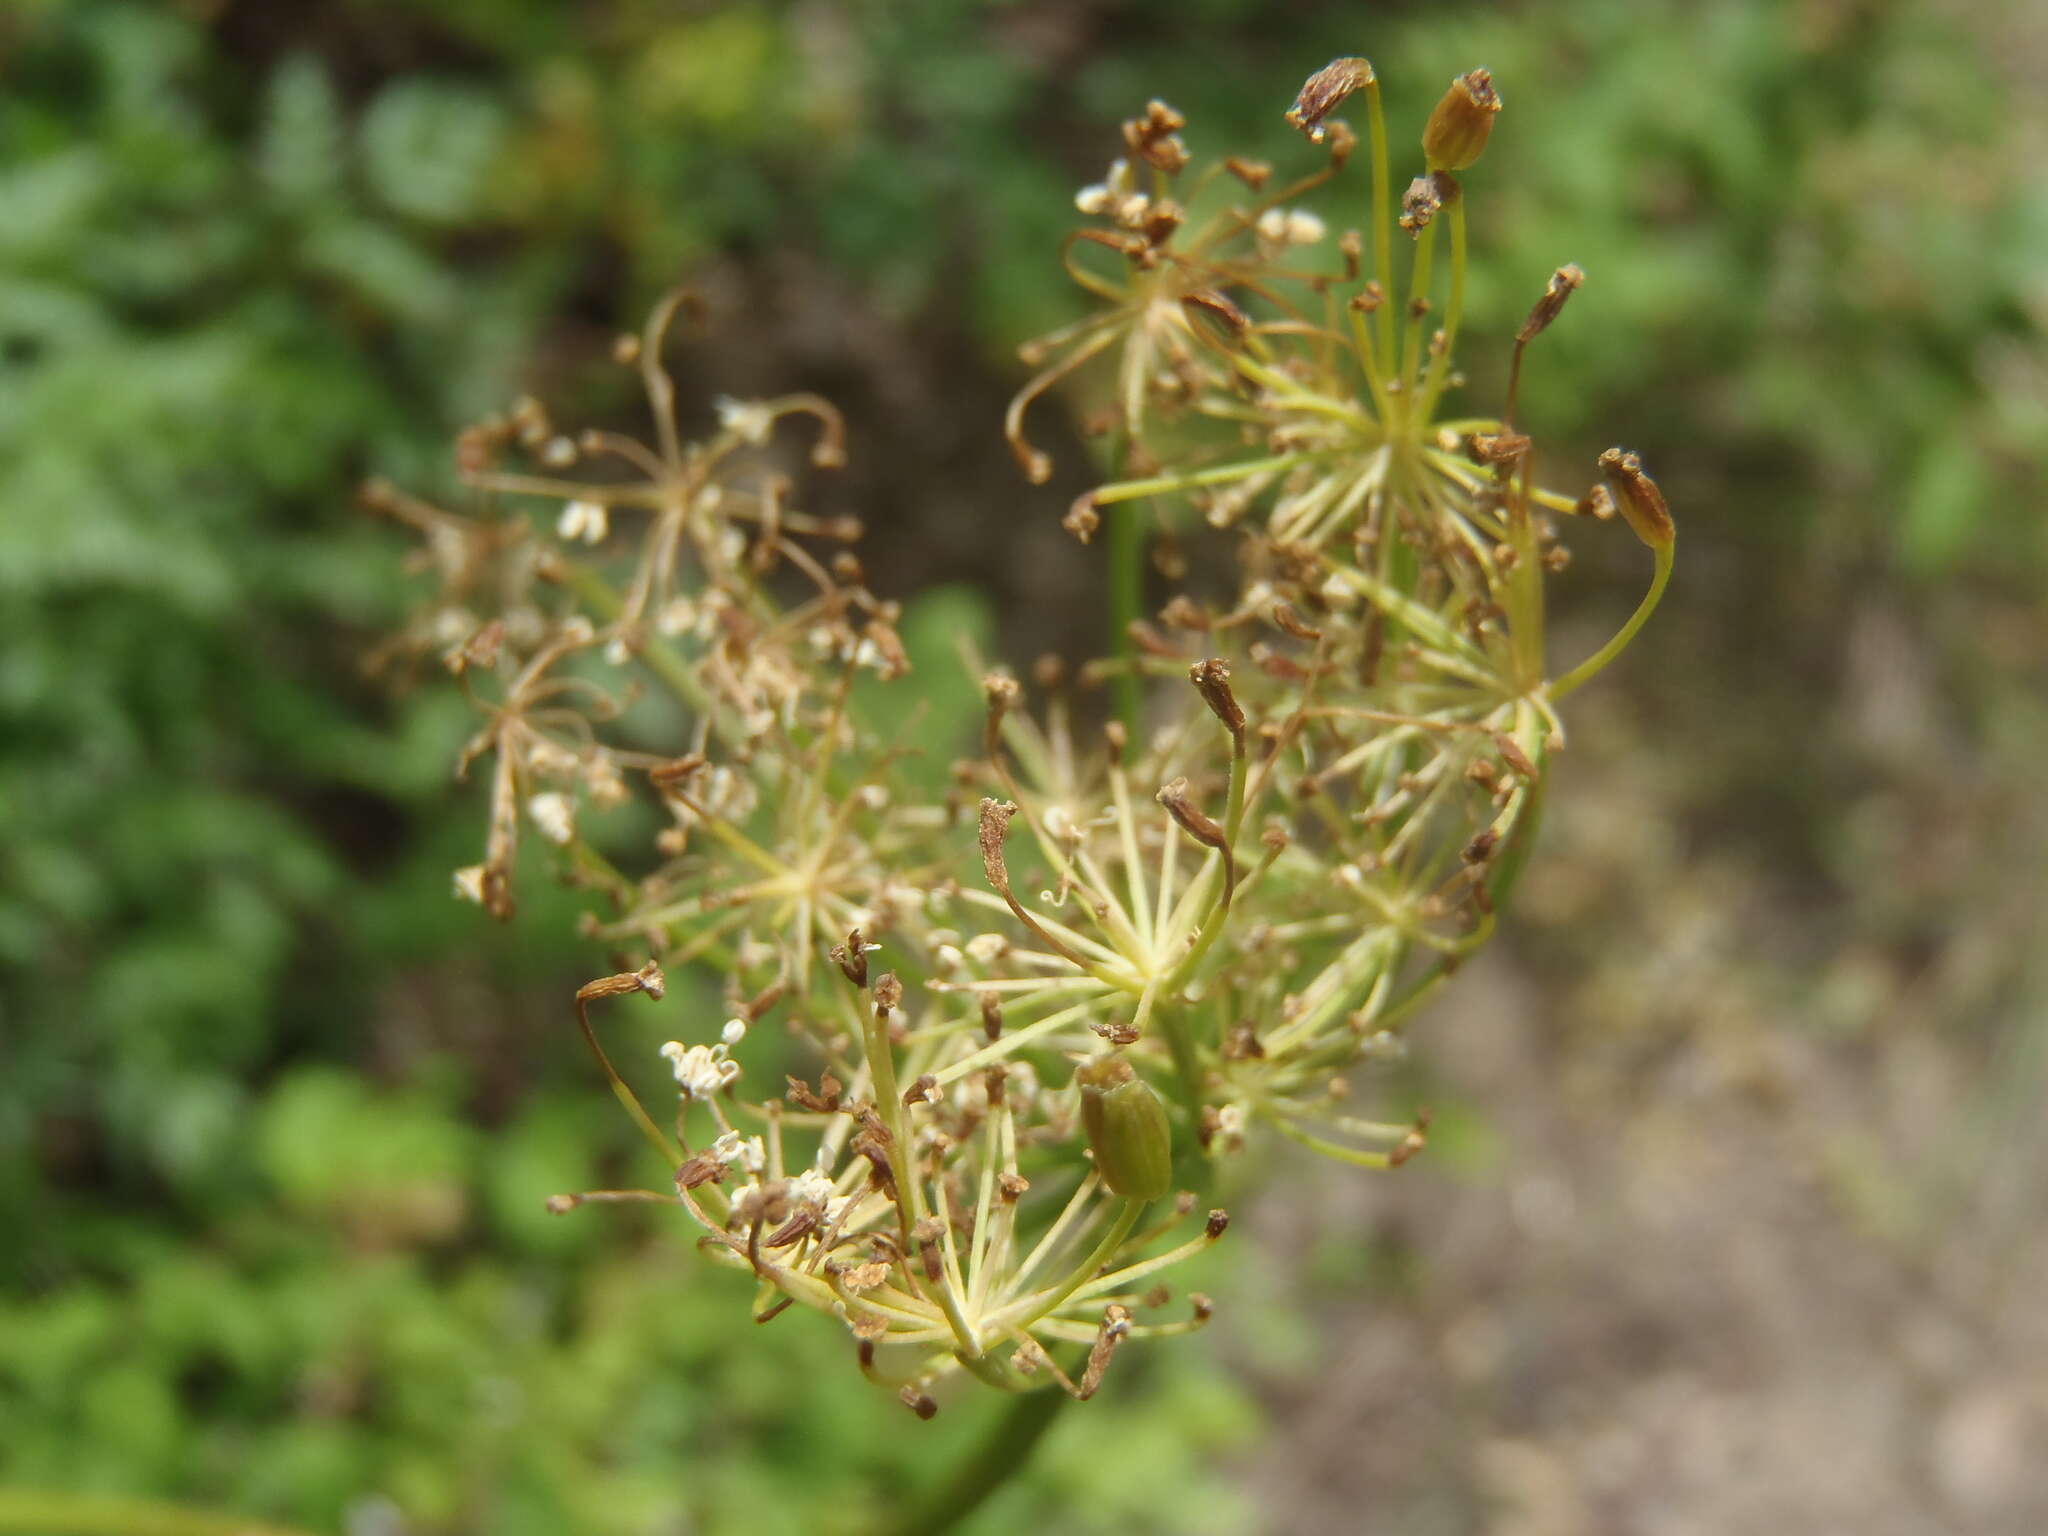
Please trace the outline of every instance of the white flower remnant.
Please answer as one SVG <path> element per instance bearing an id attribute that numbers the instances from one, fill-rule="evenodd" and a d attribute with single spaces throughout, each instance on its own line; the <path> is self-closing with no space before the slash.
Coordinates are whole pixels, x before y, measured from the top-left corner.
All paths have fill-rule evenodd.
<path id="1" fill-rule="evenodd" d="M 751 1176 L 757 1175 L 765 1168 L 766 1154 L 763 1138 L 759 1136 L 741 1137 L 737 1131 L 726 1131 L 717 1137 L 710 1149 L 710 1156 L 724 1167 L 737 1168 Z"/>
<path id="2" fill-rule="evenodd" d="M 483 905 L 485 894 L 486 866 L 478 863 L 457 869 L 453 876 L 453 893 L 459 899 L 479 905 Z"/>
<path id="3" fill-rule="evenodd" d="M 536 827 L 547 840 L 558 845 L 566 845 L 575 838 L 575 802 L 571 796 L 557 791 L 533 795 L 527 802 L 528 815 Z"/>
<path id="4" fill-rule="evenodd" d="M 1327 227 L 1320 217 L 1309 211 L 1274 208 L 1266 211 L 1260 218 L 1257 226 L 1260 236 L 1276 244 L 1302 246 L 1317 244 L 1326 236 Z"/>
<path id="5" fill-rule="evenodd" d="M 581 542 L 591 546 L 601 543 L 609 533 L 608 512 L 602 504 L 587 500 L 574 500 L 564 505 L 556 524 L 557 535 L 566 542 Z"/>
<path id="6" fill-rule="evenodd" d="M 775 418 L 768 406 L 760 402 L 739 400 L 728 396 L 719 396 L 713 402 L 720 427 L 752 446 L 762 446 L 768 441 Z"/>
<path id="7" fill-rule="evenodd" d="M 708 1100 L 736 1080 L 742 1071 L 739 1064 L 731 1060 L 723 1043 L 708 1047 L 701 1045 L 686 1046 L 676 1041 L 668 1041 L 660 1049 L 660 1054 L 669 1061 L 683 1101 L 687 1103 Z"/>

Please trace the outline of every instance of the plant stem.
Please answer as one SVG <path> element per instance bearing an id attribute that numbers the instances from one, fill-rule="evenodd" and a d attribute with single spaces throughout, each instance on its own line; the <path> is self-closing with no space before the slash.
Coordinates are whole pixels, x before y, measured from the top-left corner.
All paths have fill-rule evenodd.
<path id="1" fill-rule="evenodd" d="M 1387 142 L 1380 90 L 1376 79 L 1367 87 L 1371 157 L 1374 234 L 1374 275 L 1383 286 L 1379 318 L 1379 348 L 1390 368 L 1396 366 L 1394 319 L 1394 278 L 1392 256 L 1392 232 L 1393 215 L 1390 192 Z"/>
<path id="2" fill-rule="evenodd" d="M 1448 207 L 1452 252 L 1449 300 L 1443 327 L 1444 348 L 1431 359 L 1421 405 L 1416 418 L 1419 426 L 1428 423 L 1448 381 L 1464 303 L 1467 256 L 1467 236 L 1463 190 Z"/>
<path id="3" fill-rule="evenodd" d="M 1142 615 L 1145 542 L 1144 520 L 1141 505 L 1133 504 L 1110 514 L 1108 542 L 1110 613 L 1115 654 L 1122 664 L 1115 677 L 1115 711 L 1134 745 L 1138 739 L 1142 704 L 1142 681 L 1131 627 Z M 1111 447 L 1111 477 L 1120 480 L 1127 457 L 1127 438 L 1120 430 Z"/>
<path id="4" fill-rule="evenodd" d="M 887 1528 L 890 1536 L 935 1536 L 952 1530 L 1025 1468 L 1036 1446 L 1069 1398 L 1065 1392 L 1050 1387 L 1019 1395 L 996 1421 L 985 1440 L 932 1496 L 900 1525 Z"/>
<path id="5" fill-rule="evenodd" d="M 1409 424 L 1419 424 L 1413 397 L 1423 378 L 1423 333 L 1437 223 L 1433 220 L 1421 228 L 1415 238 L 1406 311 L 1408 317 L 1398 370 L 1402 393 L 1408 402 L 1405 407 Z"/>
<path id="6" fill-rule="evenodd" d="M 1644 599 L 1620 631 L 1600 650 L 1549 686 L 1547 694 L 1551 700 L 1560 699 L 1588 681 L 1624 650 L 1654 611 L 1663 594 L 1672 570 L 1674 546 L 1667 544 L 1654 551 L 1656 566 L 1652 584 Z"/>

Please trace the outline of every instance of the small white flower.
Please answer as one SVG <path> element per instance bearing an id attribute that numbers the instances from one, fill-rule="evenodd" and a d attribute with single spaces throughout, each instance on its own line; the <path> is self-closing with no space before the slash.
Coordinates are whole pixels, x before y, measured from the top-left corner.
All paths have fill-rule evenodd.
<path id="1" fill-rule="evenodd" d="M 582 765 L 583 776 L 593 803 L 606 808 L 615 808 L 627 802 L 630 793 L 614 759 L 607 753 L 600 750 Z"/>
<path id="2" fill-rule="evenodd" d="M 575 773 L 580 762 L 573 752 L 545 738 L 535 737 L 527 747 L 526 760 L 529 770 L 537 775 L 553 778 L 565 778 Z"/>
<path id="3" fill-rule="evenodd" d="M 439 609 L 434 618 L 432 628 L 435 644 L 442 647 L 451 647 L 460 645 L 469 639 L 479 627 L 476 617 L 466 609 L 459 607 Z"/>
<path id="4" fill-rule="evenodd" d="M 726 396 L 718 396 L 713 403 L 721 428 L 733 433 L 749 444 L 758 446 L 767 443 L 775 417 L 761 402 L 742 401 Z"/>
<path id="5" fill-rule="evenodd" d="M 566 504 L 558 518 L 556 529 L 558 536 L 567 542 L 579 541 L 591 545 L 599 544 L 609 532 L 607 509 L 602 504 L 585 500 L 576 500 Z"/>
<path id="6" fill-rule="evenodd" d="M 721 1037 L 724 1044 L 729 1047 L 737 1046 L 745 1039 L 749 1027 L 744 1019 L 734 1018 L 727 1021 L 722 1030 Z"/>
<path id="7" fill-rule="evenodd" d="M 684 1102 L 707 1100 L 740 1076 L 739 1064 L 730 1060 L 723 1044 L 708 1047 L 701 1045 L 683 1046 L 680 1042 L 670 1041 L 661 1046 L 660 1055 L 669 1060 Z"/>
<path id="8" fill-rule="evenodd" d="M 963 965 L 965 957 L 961 949 L 950 943 L 937 945 L 935 953 L 935 970 L 942 976 L 950 976 L 958 972 Z"/>
<path id="9" fill-rule="evenodd" d="M 539 456 L 540 461 L 545 467 L 559 469 L 572 466 L 577 462 L 578 452 L 575 442 L 566 436 L 558 435 L 548 441 L 541 450 Z"/>
<path id="10" fill-rule="evenodd" d="M 1241 1105 L 1233 1103 L 1221 1106 L 1217 1112 L 1216 1127 L 1222 1135 L 1233 1139 L 1242 1137 L 1245 1123 L 1244 1111 Z"/>
<path id="11" fill-rule="evenodd" d="M 988 932 L 979 934 L 968 940 L 964 947 L 967 955 L 979 964 L 987 965 L 1007 954 L 1010 948 L 1010 943 L 1006 936 L 999 933 Z"/>
<path id="12" fill-rule="evenodd" d="M 632 650 L 623 635 L 615 635 L 606 645 L 603 653 L 605 659 L 609 664 L 617 666 L 626 664 L 632 657 Z"/>
<path id="13" fill-rule="evenodd" d="M 828 1175 L 816 1169 L 808 1169 L 788 1181 L 788 1197 L 793 1204 L 803 1206 L 822 1212 L 835 1194 L 835 1183 Z"/>
<path id="14" fill-rule="evenodd" d="M 697 605 L 687 598 L 677 597 L 664 604 L 657 614 L 655 622 L 657 631 L 665 637 L 673 637 L 686 633 L 698 622 L 699 612 Z"/>
<path id="15" fill-rule="evenodd" d="M 564 621 L 561 627 L 561 638 L 567 643 L 573 645 L 582 645 L 590 643 L 595 638 L 595 631 L 590 621 L 583 615 L 577 614 Z"/>
<path id="16" fill-rule="evenodd" d="M 749 1175 L 758 1175 L 765 1164 L 765 1148 L 762 1138 L 758 1136 L 742 1138 L 737 1132 L 728 1130 L 719 1136 L 709 1149 L 709 1155 L 726 1168 L 737 1167 Z"/>
<path id="17" fill-rule="evenodd" d="M 1320 217 L 1308 211 L 1271 208 L 1258 219 L 1257 230 L 1262 238 L 1276 245 L 1311 245 L 1319 242 L 1327 235 L 1327 227 Z"/>
<path id="18" fill-rule="evenodd" d="M 1110 212 L 1134 191 L 1134 178 L 1128 160 L 1120 157 L 1112 162 L 1102 182 L 1083 187 L 1076 195 L 1075 204 L 1079 212 L 1091 215 L 1102 215 Z"/>
<path id="19" fill-rule="evenodd" d="M 558 845 L 567 845 L 575 836 L 575 801 L 568 795 L 557 791 L 533 795 L 527 802 L 528 815 L 544 838 Z"/>
<path id="20" fill-rule="evenodd" d="M 1288 215 L 1286 222 L 1286 239 L 1289 244 L 1303 246 L 1319 243 L 1327 235 L 1327 226 L 1321 217 L 1306 210 L 1292 210 Z"/>
<path id="21" fill-rule="evenodd" d="M 479 905 L 483 904 L 486 866 L 479 864 L 456 869 L 453 875 L 453 890 L 456 897 Z"/>

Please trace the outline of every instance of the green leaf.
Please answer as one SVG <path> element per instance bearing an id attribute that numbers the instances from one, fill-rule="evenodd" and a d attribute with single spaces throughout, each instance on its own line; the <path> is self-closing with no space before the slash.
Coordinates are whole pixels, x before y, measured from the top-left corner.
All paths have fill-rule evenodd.
<path id="1" fill-rule="evenodd" d="M 361 123 L 359 139 L 363 172 L 373 194 L 394 211 L 429 223 L 452 224 L 476 213 L 505 142 L 505 114 L 488 96 L 464 86 L 427 79 L 404 79 L 387 88 L 371 104 Z"/>
<path id="2" fill-rule="evenodd" d="M 271 77 L 257 147 L 256 167 L 265 186 L 282 201 L 299 205 L 332 204 L 339 195 L 344 171 L 344 125 L 333 87 L 319 61 L 305 54 L 288 59 Z"/>

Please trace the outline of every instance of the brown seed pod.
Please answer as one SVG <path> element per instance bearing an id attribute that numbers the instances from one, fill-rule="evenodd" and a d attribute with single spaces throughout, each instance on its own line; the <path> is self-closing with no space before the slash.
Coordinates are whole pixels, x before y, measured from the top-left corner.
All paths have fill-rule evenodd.
<path id="1" fill-rule="evenodd" d="M 1431 171 L 1460 172 L 1474 163 L 1483 152 L 1502 104 L 1488 70 L 1478 69 L 1456 78 L 1433 111 L 1424 130 L 1422 142 L 1426 160 Z"/>

